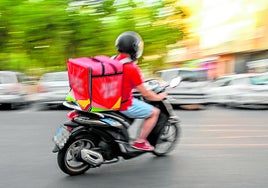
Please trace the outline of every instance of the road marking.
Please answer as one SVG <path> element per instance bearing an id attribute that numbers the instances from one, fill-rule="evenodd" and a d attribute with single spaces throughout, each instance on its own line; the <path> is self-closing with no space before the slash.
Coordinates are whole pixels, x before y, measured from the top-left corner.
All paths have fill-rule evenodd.
<path id="1" fill-rule="evenodd" d="M 202 147 L 268 147 L 268 144 L 178 144 L 181 146 L 187 146 Z"/>
<path id="2" fill-rule="evenodd" d="M 206 130 L 202 129 L 204 130 L 198 130 L 201 132 L 268 132 L 268 130 L 254 130 L 256 129 L 250 130 L 252 129 L 242 130 L 228 129 L 204 129 Z"/>
<path id="3" fill-rule="evenodd" d="M 218 136 L 213 137 L 209 137 L 205 136 L 201 137 L 183 137 L 183 139 L 187 139 L 191 140 L 193 139 L 197 140 L 195 139 L 201 139 L 199 140 L 204 139 L 233 139 L 248 138 L 268 138 L 268 135 L 262 135 L 258 136 L 220 136 L 216 137 Z"/>

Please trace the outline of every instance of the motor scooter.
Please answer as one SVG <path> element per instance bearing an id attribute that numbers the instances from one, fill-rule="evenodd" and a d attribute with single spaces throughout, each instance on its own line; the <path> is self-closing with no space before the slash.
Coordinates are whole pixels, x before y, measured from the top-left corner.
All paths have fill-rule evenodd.
<path id="1" fill-rule="evenodd" d="M 57 160 L 59 168 L 65 173 L 71 175 L 79 175 L 84 173 L 91 168 L 99 167 L 104 164 L 108 164 L 118 162 L 121 156 L 124 159 L 130 159 L 149 152 L 132 148 L 131 144 L 134 140 L 130 136 L 128 129 L 135 121 L 135 120 L 124 115 L 118 111 L 107 111 L 95 113 L 82 111 L 80 107 L 74 103 L 68 102 L 64 102 L 65 106 L 72 109 L 74 109 L 68 113 L 69 120 L 61 125 L 53 139 L 55 146 L 53 152 L 57 154 Z M 155 147 L 155 148 L 151 153 L 157 156 L 163 156 L 170 152 L 175 147 L 179 137 L 180 132 L 179 119 L 175 114 L 171 104 L 165 99 L 161 101 L 148 101 L 141 96 L 138 92 L 134 92 L 134 96 L 160 109 L 160 114 L 156 125 L 147 138 L 151 145 Z M 158 80 L 153 79 L 145 81 L 145 86 L 156 93 L 164 92 L 167 87 L 162 85 Z"/>

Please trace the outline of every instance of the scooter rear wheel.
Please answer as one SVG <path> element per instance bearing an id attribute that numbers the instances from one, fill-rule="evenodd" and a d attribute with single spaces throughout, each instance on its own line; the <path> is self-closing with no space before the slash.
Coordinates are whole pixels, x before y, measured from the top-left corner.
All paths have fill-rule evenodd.
<path id="1" fill-rule="evenodd" d="M 91 136 L 87 135 L 80 135 L 80 136 L 70 139 L 63 149 L 59 151 L 57 159 L 58 163 L 58 165 L 63 172 L 70 175 L 79 175 L 85 173 L 91 166 L 87 163 L 83 162 L 80 160 L 78 160 L 79 152 L 84 148 L 88 149 L 93 148 L 96 146 L 95 140 Z"/>
<path id="2" fill-rule="evenodd" d="M 180 130 L 177 124 L 166 122 L 165 126 L 161 129 L 160 134 L 159 133 L 155 146 L 155 150 L 154 148 L 153 154 L 157 156 L 163 156 L 167 154 L 174 149 L 178 139 Z"/>

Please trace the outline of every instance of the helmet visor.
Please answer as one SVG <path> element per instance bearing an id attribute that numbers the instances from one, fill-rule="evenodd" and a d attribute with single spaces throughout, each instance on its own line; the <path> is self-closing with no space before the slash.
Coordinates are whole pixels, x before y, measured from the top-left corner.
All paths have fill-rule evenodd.
<path id="1" fill-rule="evenodd" d="M 136 58 L 140 58 L 142 55 L 144 47 L 144 42 L 142 41 L 140 41 L 138 45 L 138 50 L 136 54 Z"/>

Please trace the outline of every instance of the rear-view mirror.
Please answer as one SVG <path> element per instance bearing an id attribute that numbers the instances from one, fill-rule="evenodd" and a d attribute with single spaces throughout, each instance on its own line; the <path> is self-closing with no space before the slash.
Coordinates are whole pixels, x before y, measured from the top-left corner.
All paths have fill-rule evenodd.
<path id="1" fill-rule="evenodd" d="M 177 86 L 181 83 L 182 80 L 181 77 L 177 77 L 173 79 L 170 81 L 170 82 L 169 86 L 173 88 Z"/>

